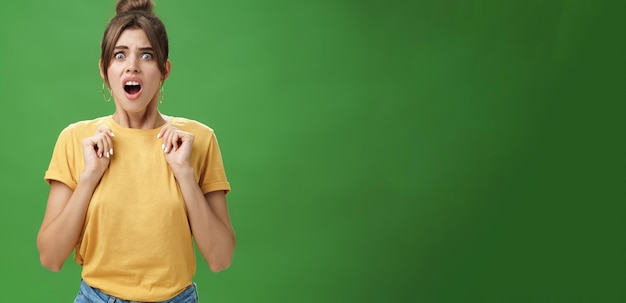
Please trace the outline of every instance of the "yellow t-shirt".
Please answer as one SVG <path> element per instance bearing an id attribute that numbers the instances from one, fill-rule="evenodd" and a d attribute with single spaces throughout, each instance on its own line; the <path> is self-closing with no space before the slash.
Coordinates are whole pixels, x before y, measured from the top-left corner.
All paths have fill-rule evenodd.
<path id="1" fill-rule="evenodd" d="M 187 217 L 185 204 L 177 183 L 161 148 L 161 139 L 155 138 L 161 128 L 148 130 L 125 128 L 115 122 L 110 116 L 74 123 L 63 130 L 58 138 L 49 167 L 45 174 L 46 181 L 57 180 L 75 189 L 84 166 L 82 140 L 93 135 L 99 125 L 108 126 L 115 135 L 112 140 L 114 153 L 100 183 L 95 189 L 87 211 L 85 223 L 75 250 L 74 260 L 82 266 L 82 277 L 87 284 L 113 296 L 132 301 L 162 301 L 177 295 L 192 283 L 196 265 L 191 232 Z M 171 118 L 167 123 L 181 130 L 194 134 L 195 138 L 192 149 L 191 160 L 200 187 L 203 193 L 220 190 L 230 191 L 230 186 L 226 178 L 219 148 L 213 130 L 199 122 L 182 118 Z"/>

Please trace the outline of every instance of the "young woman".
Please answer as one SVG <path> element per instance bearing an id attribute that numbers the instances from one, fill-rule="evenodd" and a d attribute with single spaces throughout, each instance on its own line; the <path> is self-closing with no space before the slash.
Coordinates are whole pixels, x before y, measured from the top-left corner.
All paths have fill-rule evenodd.
<path id="1" fill-rule="evenodd" d="M 74 260 L 82 266 L 82 281 L 75 302 L 197 302 L 197 292 L 192 281 L 196 268 L 193 240 L 213 272 L 221 271 L 230 265 L 235 245 L 235 238 L 229 217 L 225 195 L 230 190 L 217 141 L 212 129 L 196 121 L 161 114 L 158 109 L 163 83 L 170 74 L 171 64 L 168 58 L 168 41 L 164 25 L 152 12 L 153 0 L 119 0 L 116 8 L 117 14 L 110 22 L 104 33 L 100 63 L 100 73 L 109 94 L 115 105 L 115 111 L 112 115 L 71 124 L 60 133 L 45 178 L 51 186 L 44 218 L 37 239 L 41 262 L 47 268 L 57 272 L 74 249 Z"/>

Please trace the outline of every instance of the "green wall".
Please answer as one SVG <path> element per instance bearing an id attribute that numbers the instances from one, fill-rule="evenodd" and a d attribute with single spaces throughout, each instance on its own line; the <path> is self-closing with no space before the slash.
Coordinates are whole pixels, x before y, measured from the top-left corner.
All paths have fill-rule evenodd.
<path id="1" fill-rule="evenodd" d="M 233 190 L 228 197 L 239 244 L 230 270 L 212 274 L 200 256 L 196 278 L 204 302 L 626 302 L 626 206 L 626 1 L 359 1 L 337 0 L 299 1 L 157 1 L 156 13 L 162 17 L 170 34 L 172 73 L 166 84 L 162 113 L 200 120 L 216 130 Z M 0 126 L 2 132 L 0 154 L 0 292 L 3 298 L 21 298 L 18 302 L 71 302 L 77 290 L 81 269 L 70 259 L 60 273 L 51 273 L 39 265 L 35 241 L 49 189 L 43 178 L 57 134 L 71 122 L 111 114 L 114 106 L 103 101 L 97 65 L 101 35 L 114 10 L 114 1 L 5 1 L 0 4 Z"/>

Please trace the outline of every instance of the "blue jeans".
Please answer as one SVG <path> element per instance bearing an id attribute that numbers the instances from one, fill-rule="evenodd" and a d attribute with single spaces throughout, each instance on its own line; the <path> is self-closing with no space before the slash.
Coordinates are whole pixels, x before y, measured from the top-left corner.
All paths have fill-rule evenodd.
<path id="1" fill-rule="evenodd" d="M 95 288 L 93 288 L 81 280 L 80 289 L 74 302 L 75 303 L 140 303 L 135 301 L 129 301 L 117 298 L 106 294 Z M 196 284 L 193 283 L 178 295 L 168 300 L 159 302 L 160 303 L 198 303 L 198 297 Z"/>

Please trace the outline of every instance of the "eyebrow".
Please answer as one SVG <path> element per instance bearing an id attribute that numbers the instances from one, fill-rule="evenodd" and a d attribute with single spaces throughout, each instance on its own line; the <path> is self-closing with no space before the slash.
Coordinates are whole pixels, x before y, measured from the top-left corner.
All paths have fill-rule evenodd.
<path id="1" fill-rule="evenodd" d="M 140 51 L 153 51 L 155 50 L 151 47 L 142 47 L 144 48 L 139 48 Z M 123 46 L 115 46 L 114 50 L 115 49 L 122 49 L 127 50 L 130 48 L 126 46 L 121 45 Z"/>

